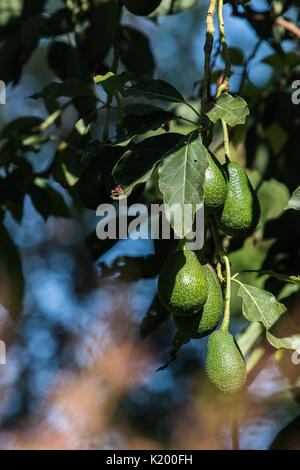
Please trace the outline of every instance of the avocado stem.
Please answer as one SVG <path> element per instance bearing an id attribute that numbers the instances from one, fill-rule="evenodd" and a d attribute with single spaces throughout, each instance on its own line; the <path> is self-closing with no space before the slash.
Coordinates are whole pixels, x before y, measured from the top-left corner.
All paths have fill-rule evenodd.
<path id="1" fill-rule="evenodd" d="M 228 331 L 230 319 L 230 310 L 231 288 L 231 270 L 230 263 L 229 259 L 227 255 L 223 255 L 222 258 L 225 264 L 226 270 L 226 287 L 225 300 L 225 304 L 224 315 L 222 324 L 220 328 L 221 331 L 226 332 Z"/>
<path id="2" fill-rule="evenodd" d="M 229 141 L 228 128 L 226 123 L 223 118 L 222 120 L 221 118 L 222 130 L 223 128 L 224 142 L 224 149 L 226 161 L 231 160 L 230 155 Z"/>
<path id="3" fill-rule="evenodd" d="M 225 300 L 225 304 L 224 315 L 222 324 L 220 328 L 222 332 L 227 332 L 228 330 L 230 319 L 230 309 L 231 287 L 231 269 L 230 262 L 228 257 L 222 248 L 219 239 L 217 231 L 217 227 L 215 219 L 211 219 L 211 227 L 215 245 L 216 249 L 216 253 L 220 260 L 224 262 L 226 270 L 226 285 Z M 217 272 L 220 282 L 223 277 L 220 266 L 217 264 L 218 270 Z"/>

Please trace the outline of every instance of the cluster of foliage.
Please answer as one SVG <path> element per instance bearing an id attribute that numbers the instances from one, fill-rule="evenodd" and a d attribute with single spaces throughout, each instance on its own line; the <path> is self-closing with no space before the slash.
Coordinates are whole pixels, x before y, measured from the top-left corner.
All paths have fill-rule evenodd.
<path id="1" fill-rule="evenodd" d="M 218 1 L 220 40 L 215 46 L 213 18 L 217 1 L 210 2 L 207 24 L 203 78 L 196 84 L 194 96 L 186 97 L 172 85 L 155 77 L 155 62 L 148 39 L 141 31 L 122 23 L 122 14 L 150 15 L 146 21 L 157 21 L 161 16 L 175 14 L 197 5 L 197 0 L 136 1 L 132 0 L 66 0 L 51 14 L 45 14 L 46 1 L 15 0 L 9 1 L 0 13 L 1 80 L 16 87 L 21 78 L 24 67 L 42 39 L 48 40 L 47 61 L 56 78 L 31 96 L 31 100 L 42 100 L 48 113 L 46 119 L 26 115 L 7 124 L 0 134 L 1 196 L 1 301 L 15 319 L 21 310 L 25 284 L 20 255 L 5 226 L 5 212 L 9 212 L 19 224 L 22 220 L 24 196 L 29 195 L 35 208 L 45 220 L 50 216 L 71 217 L 72 213 L 60 193 L 51 183 L 55 181 L 70 195 L 75 207 L 95 210 L 99 204 L 126 197 L 148 203 L 162 201 L 166 204 L 192 205 L 195 217 L 196 206 L 203 203 L 208 195 L 207 171 L 211 164 L 223 172 L 217 159 L 226 157 L 225 191 L 223 201 L 213 201 L 213 210 L 206 207 L 207 230 L 205 247 L 198 255 L 200 260 L 216 265 L 219 283 L 226 288 L 225 325 L 222 331 L 227 332 L 231 305 L 233 316 L 240 316 L 240 300 L 234 297 L 242 297 L 242 313 L 251 324 L 239 341 L 242 353 L 247 356 L 265 329 L 268 342 L 275 348 L 300 351 L 299 328 L 287 312 L 286 304 L 299 290 L 299 211 L 300 205 L 299 164 L 295 153 L 299 147 L 300 125 L 298 109 L 291 100 L 292 84 L 300 75 L 300 57 L 296 51 L 300 36 L 298 28 L 283 15 L 297 5 L 290 1 L 270 1 L 270 8 L 260 13 L 254 12 L 245 2 L 230 0 L 233 15 L 248 22 L 257 34 L 258 43 L 247 59 L 239 49 L 227 47 L 222 16 L 223 1 Z M 250 65 L 261 44 L 267 41 L 275 51 L 263 61 L 274 70 L 269 85 L 261 89 L 250 82 L 248 75 Z M 153 277 L 159 274 L 161 262 L 174 248 L 174 242 L 155 242 L 155 260 L 143 260 L 142 276 Z M 149 334 L 168 318 L 168 313 L 155 297 L 141 327 L 142 337 Z M 28 156 L 32 152 L 39 153 L 49 141 L 57 143 L 51 164 L 42 172 L 35 172 Z M 92 256 L 97 258 L 111 247 L 117 240 L 98 241 L 94 233 L 85 241 Z M 70 134 L 62 139 L 57 131 L 62 127 L 64 114 L 69 106 L 76 110 L 77 120 Z M 225 210 L 228 196 L 236 186 L 229 181 L 235 170 L 241 173 L 235 206 Z M 230 94 L 231 64 L 242 69 L 238 95 Z M 241 145 L 245 150 L 248 176 L 239 164 L 231 162 Z M 170 222 L 177 237 L 183 239 L 192 228 L 175 222 L 171 217 Z M 213 46 L 224 61 L 224 70 L 217 70 L 212 63 Z M 181 345 L 192 338 L 193 333 L 174 339 L 173 360 Z M 218 181 L 212 191 L 214 197 L 222 199 L 222 183 Z M 285 52 L 282 45 L 286 39 L 293 43 L 289 53 Z M 100 120 L 102 138 L 93 133 Z M 260 204 L 260 219 L 254 208 L 257 197 Z M 183 330 L 179 319 L 178 330 Z"/>

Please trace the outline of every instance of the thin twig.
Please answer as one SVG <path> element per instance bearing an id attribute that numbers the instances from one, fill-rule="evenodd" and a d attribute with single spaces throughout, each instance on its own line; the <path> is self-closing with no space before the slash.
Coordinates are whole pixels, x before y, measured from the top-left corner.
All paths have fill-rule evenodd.
<path id="1" fill-rule="evenodd" d="M 231 73 L 231 61 L 229 52 L 226 40 L 224 25 L 223 12 L 223 0 L 219 0 L 218 9 L 218 16 L 220 35 L 220 40 L 222 45 L 223 55 L 224 53 L 225 68 L 223 80 L 221 85 L 224 90 L 224 91 L 228 90 L 229 86 L 228 84 Z"/>
<path id="2" fill-rule="evenodd" d="M 211 55 L 213 47 L 213 36 L 215 31 L 214 22 L 214 18 L 217 0 L 210 0 L 210 3 L 207 15 L 206 22 L 207 27 L 206 32 L 206 39 L 204 47 L 205 56 L 205 60 L 204 73 L 202 84 L 202 101 L 201 99 L 202 107 L 202 113 L 204 113 L 205 105 L 207 100 L 208 92 L 210 77 L 210 63 Z"/>

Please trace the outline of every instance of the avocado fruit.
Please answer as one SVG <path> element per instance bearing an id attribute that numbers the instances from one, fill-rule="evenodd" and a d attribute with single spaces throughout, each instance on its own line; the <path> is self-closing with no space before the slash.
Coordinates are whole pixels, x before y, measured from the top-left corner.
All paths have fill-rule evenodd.
<path id="1" fill-rule="evenodd" d="M 162 0 L 123 0 L 123 3 L 130 12 L 138 16 L 146 16 L 153 12 L 159 5 L 160 4 Z"/>
<path id="2" fill-rule="evenodd" d="M 260 208 L 258 199 L 254 190 L 249 180 L 243 167 L 235 162 L 230 162 L 225 166 L 228 174 L 228 190 L 227 195 L 222 213 L 219 219 L 219 226 L 224 233 L 233 236 L 241 236 L 249 234 L 253 231 L 259 221 L 260 213 Z"/>
<path id="3" fill-rule="evenodd" d="M 207 155 L 209 164 L 205 172 L 204 185 L 204 205 L 205 211 L 212 212 L 221 212 L 225 203 L 226 198 L 227 194 L 227 185 L 226 176 L 224 171 L 220 163 L 212 153 L 208 152 L 207 151 Z"/>
<path id="4" fill-rule="evenodd" d="M 246 363 L 234 338 L 230 333 L 218 330 L 212 333 L 208 341 L 205 367 L 207 375 L 210 381 L 215 385 L 217 389 L 225 393 L 234 393 L 240 391 L 246 383 L 247 375 Z"/>
<path id="5" fill-rule="evenodd" d="M 189 250 L 180 250 L 173 253 L 167 260 L 160 272 L 158 282 L 158 294 L 161 302 L 166 309 L 172 313 L 178 315 L 192 315 L 198 312 L 202 307 L 207 299 L 207 294 L 208 288 L 205 271 L 194 252 Z"/>
<path id="6" fill-rule="evenodd" d="M 205 272 L 208 288 L 208 292 L 207 299 L 202 309 L 197 314 L 187 317 L 173 315 L 176 326 L 178 330 L 188 337 L 194 339 L 198 339 L 206 336 L 213 332 L 217 327 L 221 319 L 223 311 L 223 296 L 221 287 L 215 271 L 211 265 L 207 264 L 203 267 Z"/>

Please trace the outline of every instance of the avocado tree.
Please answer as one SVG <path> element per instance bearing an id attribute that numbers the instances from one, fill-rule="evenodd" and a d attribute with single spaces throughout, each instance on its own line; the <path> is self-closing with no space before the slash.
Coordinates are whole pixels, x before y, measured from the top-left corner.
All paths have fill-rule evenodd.
<path id="1" fill-rule="evenodd" d="M 7 94 L 18 87 L 24 73 L 42 44 L 46 51 L 41 60 L 47 70 L 40 85 L 26 99 L 43 104 L 45 117 L 24 115 L 5 123 L 1 131 L 0 165 L 1 217 L 0 234 L 1 302 L 17 325 L 22 318 L 22 306 L 26 283 L 20 253 L 6 225 L 7 213 L 18 223 L 22 223 L 24 198 L 29 197 L 36 211 L 46 220 L 50 217 L 76 218 L 76 211 L 95 211 L 101 203 L 116 204 L 127 197 L 128 203 L 164 203 L 167 208 L 173 203 L 183 210 L 188 204 L 193 210 L 188 225 L 169 215 L 173 235 L 171 240 L 155 240 L 155 254 L 148 259 L 140 258 L 140 277 L 158 277 L 158 290 L 140 325 L 141 337 L 153 336 L 169 318 L 175 330 L 170 359 L 159 368 L 161 375 L 177 359 L 191 340 L 209 337 L 205 365 L 208 379 L 220 394 L 244 394 L 267 358 L 274 356 L 280 362 L 282 355 L 295 359 L 300 350 L 299 289 L 300 189 L 298 156 L 300 129 L 298 88 L 300 84 L 299 28 L 296 23 L 299 13 L 299 2 L 284 0 L 267 0 L 264 11 L 259 11 L 246 0 L 212 0 L 208 4 L 195 0 L 68 0 L 56 1 L 2 0 L 0 4 L 0 76 L 7 88 Z M 153 50 L 153 25 L 164 28 L 164 19 L 179 16 L 183 25 L 188 14 L 206 18 L 196 27 L 204 47 L 196 51 L 201 60 L 201 73 L 192 79 L 186 70 L 176 70 L 192 80 L 183 91 L 173 80 L 160 73 Z M 246 28 L 256 37 L 253 49 L 231 46 L 231 31 L 223 17 L 223 12 L 240 25 L 239 34 Z M 204 244 L 201 250 L 189 251 L 186 237 L 193 228 L 198 207 L 204 205 Z M 118 243 L 118 238 L 98 240 L 95 229 L 84 242 L 94 261 Z M 251 76 L 251 67 L 258 57 L 270 69 L 262 84 Z M 287 385 L 297 401 L 300 376 L 298 371 Z M 32 161 L 32 154 L 47 156 L 47 166 L 37 170 Z M 65 126 L 70 113 L 75 119 L 71 130 L 66 135 Z M 268 53 L 259 55 L 264 46 Z"/>

